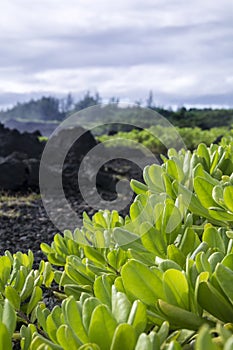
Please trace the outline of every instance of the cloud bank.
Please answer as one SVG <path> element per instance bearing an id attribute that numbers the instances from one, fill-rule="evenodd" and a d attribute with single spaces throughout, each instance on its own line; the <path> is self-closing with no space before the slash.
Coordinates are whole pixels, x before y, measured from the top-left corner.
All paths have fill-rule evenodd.
<path id="1" fill-rule="evenodd" d="M 98 90 L 103 97 L 115 96 L 133 101 L 147 96 L 149 90 L 153 90 L 155 102 L 159 105 L 216 105 L 233 106 L 233 4 L 231 0 L 204 0 L 193 0 L 188 2 L 184 0 L 148 0 L 144 2 L 136 0 L 120 0 L 112 2 L 108 0 L 10 0 L 2 0 L 0 16 L 0 105 L 2 106 L 51 93 L 59 96 L 71 91 L 77 96 L 81 96 L 86 90 L 94 91 Z"/>

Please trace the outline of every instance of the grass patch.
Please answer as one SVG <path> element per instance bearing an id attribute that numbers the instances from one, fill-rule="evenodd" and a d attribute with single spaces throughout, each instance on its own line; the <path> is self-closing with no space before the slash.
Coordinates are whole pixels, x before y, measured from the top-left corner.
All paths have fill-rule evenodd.
<path id="1" fill-rule="evenodd" d="M 14 194 L 10 194 L 5 192 L 1 192 L 3 193 L 0 193 L 0 208 L 3 204 L 9 206 L 22 204 L 26 205 L 30 205 L 32 202 L 37 200 L 41 198 L 40 194 L 35 193 L 23 194 L 18 194 L 20 193 Z"/>

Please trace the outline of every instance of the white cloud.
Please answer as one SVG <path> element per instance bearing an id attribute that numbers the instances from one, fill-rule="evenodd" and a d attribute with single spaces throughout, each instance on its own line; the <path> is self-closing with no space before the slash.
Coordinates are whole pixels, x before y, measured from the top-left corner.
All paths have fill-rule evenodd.
<path id="1" fill-rule="evenodd" d="M 98 90 L 106 97 L 114 95 L 134 100 L 145 96 L 149 90 L 153 90 L 159 104 L 180 104 L 195 101 L 208 104 L 215 98 L 217 104 L 232 96 L 231 104 L 233 105 L 233 88 L 232 84 L 233 68 L 233 4 L 231 0 L 204 0 L 194 0 L 188 2 L 184 0 L 148 0 L 144 2 L 137 0 L 121 0 L 115 1 L 99 0 L 35 0 L 3 0 L 1 5 L 0 20 L 0 95 L 5 96 L 15 98 L 18 94 L 27 96 L 49 93 L 61 94 L 70 91 L 78 94 L 86 90 Z"/>

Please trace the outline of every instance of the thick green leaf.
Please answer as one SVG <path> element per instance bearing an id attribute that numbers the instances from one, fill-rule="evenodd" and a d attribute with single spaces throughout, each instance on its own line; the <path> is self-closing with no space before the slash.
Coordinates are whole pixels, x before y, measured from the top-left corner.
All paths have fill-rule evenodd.
<path id="1" fill-rule="evenodd" d="M 89 297 L 91 298 L 88 298 L 84 301 L 82 311 L 82 321 L 86 331 L 87 332 L 89 331 L 89 327 L 92 314 L 94 310 L 97 306 L 101 304 L 101 303 L 98 298 L 93 297 Z"/>
<path id="2" fill-rule="evenodd" d="M 225 293 L 233 305 L 233 271 L 227 267 L 221 264 L 218 264 L 218 265 L 215 272 L 217 280 L 222 289 Z"/>
<path id="3" fill-rule="evenodd" d="M 175 328 L 181 328 L 193 330 L 197 330 L 200 326 L 206 322 L 206 320 L 205 320 L 191 312 L 185 310 L 179 307 L 170 304 L 162 300 L 158 300 L 158 305 L 159 309 L 166 320 Z"/>
<path id="4" fill-rule="evenodd" d="M 153 226 L 149 223 L 145 222 L 140 226 L 141 240 L 143 245 L 148 251 L 153 253 L 161 257 L 165 257 L 166 255 L 166 244 L 164 240 L 164 238 L 160 231 L 158 230 Z"/>
<path id="5" fill-rule="evenodd" d="M 49 262 L 45 262 L 45 267 L 43 275 L 43 281 L 44 285 L 48 288 L 50 287 L 54 277 L 54 272 L 53 272 L 51 264 Z"/>
<path id="6" fill-rule="evenodd" d="M 114 284 L 117 290 L 121 292 L 125 293 L 125 289 L 123 284 L 122 277 L 117 277 L 114 282 Z"/>
<path id="7" fill-rule="evenodd" d="M 95 213 L 93 217 L 94 222 L 99 226 L 97 227 L 101 226 L 99 227 L 107 228 L 107 224 L 103 214 L 100 210 L 99 212 Z"/>
<path id="8" fill-rule="evenodd" d="M 64 291 L 67 297 L 72 296 L 76 299 L 74 300 L 79 300 L 80 297 L 82 292 L 90 292 L 91 290 L 86 287 L 91 287 L 89 286 L 85 286 L 81 287 L 76 284 L 68 284 L 64 286 Z"/>
<path id="9" fill-rule="evenodd" d="M 170 269 L 165 272 L 163 276 L 163 285 L 166 298 L 167 302 L 173 305 L 183 308 L 187 310 L 189 309 L 189 288 L 187 280 L 185 276 L 182 272 L 175 269 Z"/>
<path id="10" fill-rule="evenodd" d="M 149 266 L 154 264 L 154 254 L 149 252 L 145 253 L 137 252 L 133 249 L 128 249 L 128 258 L 134 259 L 143 263 Z"/>
<path id="11" fill-rule="evenodd" d="M 9 257 L 7 256 L 1 256 L 0 259 L 0 280 L 2 281 L 3 285 L 6 285 L 8 280 L 10 276 L 11 268 L 11 261 Z"/>
<path id="12" fill-rule="evenodd" d="M 65 266 L 65 270 L 68 276 L 74 281 L 78 284 L 85 285 L 92 284 L 94 280 L 95 275 L 89 271 L 87 271 L 87 268 L 85 264 L 83 264 L 80 258 L 75 256 L 68 256 L 67 258 L 67 262 Z"/>
<path id="13" fill-rule="evenodd" d="M 65 321 L 71 328 L 78 337 L 83 343 L 88 342 L 88 337 L 85 329 L 83 325 L 81 316 L 78 308 L 78 304 L 73 297 L 70 297 L 64 301 L 63 302 L 62 307 Z"/>
<path id="14" fill-rule="evenodd" d="M 136 225 L 140 225 L 146 219 L 147 215 L 148 214 L 146 208 L 147 210 L 148 203 L 142 204 L 141 199 L 142 197 L 144 203 L 144 196 L 147 201 L 148 199 L 149 198 L 142 195 L 138 195 L 133 203 L 131 204 L 130 209 L 130 217 L 134 226 Z"/>
<path id="15" fill-rule="evenodd" d="M 36 316 L 39 324 L 45 331 L 46 329 L 46 318 L 47 318 L 49 314 L 49 310 L 47 309 L 43 309 L 43 311 L 40 305 L 38 305 L 36 309 Z"/>
<path id="16" fill-rule="evenodd" d="M 192 228 L 188 227 L 185 231 L 184 235 L 183 236 L 179 247 L 180 249 L 186 257 L 188 254 L 188 253 L 192 252 L 197 248 L 200 243 L 200 240 L 197 234 Z"/>
<path id="17" fill-rule="evenodd" d="M 204 178 L 199 176 L 198 176 L 194 178 L 194 188 L 197 195 L 202 205 L 206 208 L 212 207 L 216 206 L 216 202 L 214 201 L 212 197 L 212 193 L 214 186 L 214 185 Z"/>
<path id="18" fill-rule="evenodd" d="M 163 173 L 164 170 L 158 165 L 156 164 L 154 164 L 150 166 L 147 166 L 144 168 L 143 175 L 145 183 L 147 184 L 150 190 L 159 192 L 163 192 L 164 190 L 163 182 L 161 177 Z"/>
<path id="19" fill-rule="evenodd" d="M 8 330 L 10 336 L 14 333 L 16 326 L 16 315 L 15 311 L 12 306 L 8 299 L 5 299 L 3 309 L 2 319 L 2 323 L 4 323 Z"/>
<path id="20" fill-rule="evenodd" d="M 182 216 L 178 208 L 174 205 L 172 201 L 168 200 L 165 202 L 165 206 L 163 212 L 162 223 L 163 233 L 164 231 L 167 235 L 167 240 L 169 244 L 173 243 L 179 232 L 181 225 L 182 220 Z"/>
<path id="21" fill-rule="evenodd" d="M 133 326 L 138 336 L 145 330 L 147 323 L 147 314 L 145 305 L 140 301 L 139 300 L 135 300 L 130 311 L 130 312 L 127 323 Z"/>
<path id="22" fill-rule="evenodd" d="M 204 241 L 208 244 L 210 248 L 216 249 L 224 253 L 225 251 L 225 246 L 222 238 L 220 234 L 215 227 L 211 226 L 208 226 L 204 231 L 202 239 Z"/>
<path id="23" fill-rule="evenodd" d="M 5 324 L 4 323 L 0 323 L 0 350 L 12 350 L 12 348 L 11 335 L 10 335 L 8 330 Z"/>
<path id="24" fill-rule="evenodd" d="M 205 171 L 202 164 L 198 163 L 200 164 L 197 164 L 193 171 L 194 177 L 194 178 L 199 177 L 203 178 L 211 184 L 215 186 L 219 184 L 219 181 L 209 174 L 209 172 Z"/>
<path id="25" fill-rule="evenodd" d="M 167 250 L 167 254 L 168 258 L 176 263 L 181 267 L 183 267 L 185 263 L 186 259 L 186 258 L 182 251 L 173 244 L 172 244 L 168 246 Z"/>
<path id="26" fill-rule="evenodd" d="M 20 308 L 20 301 L 21 303 L 20 297 L 16 290 L 10 285 L 8 286 L 6 286 L 5 291 L 5 296 L 10 302 L 16 310 L 19 310 Z"/>
<path id="27" fill-rule="evenodd" d="M 56 334 L 59 345 L 61 345 L 64 350 L 77 350 L 77 349 L 81 344 L 80 340 L 79 340 L 75 334 L 70 328 L 68 325 L 62 324 L 58 329 Z"/>
<path id="28" fill-rule="evenodd" d="M 225 257 L 222 261 L 222 264 L 232 270 L 233 270 L 233 253 L 230 254 L 226 256 Z"/>
<path id="29" fill-rule="evenodd" d="M 201 306 L 201 307 L 220 320 L 224 322 L 233 322 L 233 306 L 221 295 L 219 291 L 215 288 L 208 282 L 201 282 L 199 285 L 197 295 L 198 301 Z"/>
<path id="30" fill-rule="evenodd" d="M 137 194 L 145 194 L 147 192 L 148 188 L 146 185 L 136 180 L 132 179 L 130 183 L 132 190 Z"/>
<path id="31" fill-rule="evenodd" d="M 176 181 L 182 182 L 184 175 L 183 171 L 178 163 L 178 162 L 173 159 L 169 159 L 166 163 L 167 172 L 172 178 L 178 180 Z"/>
<path id="32" fill-rule="evenodd" d="M 139 337 L 136 345 L 135 350 L 160 350 L 160 344 L 159 339 L 156 333 L 155 332 L 151 332 L 149 335 L 142 333 Z"/>
<path id="33" fill-rule="evenodd" d="M 212 192 L 212 196 L 216 203 L 222 207 L 223 207 L 224 202 L 223 197 L 223 187 L 219 185 L 218 185 L 214 187 Z"/>
<path id="34" fill-rule="evenodd" d="M 207 243 L 205 242 L 201 242 L 201 244 L 195 249 L 190 257 L 190 259 L 195 260 L 197 256 L 200 252 L 202 252 L 206 253 L 208 249 L 209 248 Z"/>
<path id="35" fill-rule="evenodd" d="M 178 196 L 178 194 L 182 194 L 184 201 L 185 204 L 189 209 L 192 213 L 202 217 L 208 218 L 208 219 L 212 220 L 211 222 L 221 223 L 221 220 L 220 222 L 216 220 L 213 219 L 206 208 L 207 207 L 202 206 L 201 202 L 200 201 L 191 191 L 181 184 L 174 181 L 173 186 L 174 190 Z"/>
<path id="36" fill-rule="evenodd" d="M 125 289 L 127 292 L 127 294 L 136 299 L 140 299 L 140 300 L 148 305 L 155 305 L 156 299 L 165 297 L 164 296 L 162 281 L 162 272 L 158 270 L 151 271 L 147 266 L 135 260 L 131 260 L 123 266 L 122 271 L 122 278 Z"/>
<path id="37" fill-rule="evenodd" d="M 122 249 L 126 250 L 129 248 L 135 249 L 137 251 L 142 252 L 146 252 L 146 250 L 141 243 L 141 240 L 139 236 L 124 229 L 120 228 L 115 228 L 113 232 L 113 236 L 116 242 Z"/>
<path id="38" fill-rule="evenodd" d="M 33 339 L 31 343 L 30 350 L 39 350 L 37 349 L 44 350 L 50 349 L 55 350 L 64 350 L 64 348 L 56 344 L 55 344 L 46 338 L 45 338 L 39 334 L 38 333 L 34 333 L 33 335 Z"/>
<path id="39" fill-rule="evenodd" d="M 27 299 L 31 294 L 33 290 L 34 286 L 34 279 L 32 275 L 33 274 L 29 274 L 26 278 L 23 288 L 20 294 L 21 301 L 23 301 Z"/>
<path id="40" fill-rule="evenodd" d="M 223 194 L 224 202 L 228 209 L 232 212 L 233 212 L 233 186 L 228 186 L 224 188 Z"/>
<path id="41" fill-rule="evenodd" d="M 203 143 L 202 143 L 198 145 L 197 151 L 197 155 L 201 157 L 205 160 L 205 164 L 206 164 L 208 170 L 210 167 L 210 156 L 207 146 Z"/>
<path id="42" fill-rule="evenodd" d="M 211 254 L 209 258 L 208 259 L 209 262 L 211 267 L 212 272 L 214 271 L 218 263 L 219 263 L 223 260 L 224 256 L 225 255 L 221 252 L 216 252 L 212 254 Z"/>
<path id="43" fill-rule="evenodd" d="M 172 198 L 174 197 L 174 192 L 172 186 L 172 181 L 170 177 L 167 173 L 163 173 L 162 175 L 162 179 L 164 184 L 166 194 Z"/>
<path id="44" fill-rule="evenodd" d="M 47 319 L 46 320 L 46 331 L 48 334 L 50 339 L 55 343 L 57 343 L 57 338 L 56 336 L 57 330 L 60 326 L 61 324 L 60 315 L 61 313 L 59 308 L 58 306 L 54 308 L 52 313 L 48 315 Z"/>
<path id="45" fill-rule="evenodd" d="M 90 341 L 96 343 L 101 349 L 102 350 L 109 350 L 111 346 L 112 340 L 115 330 L 117 326 L 117 323 L 115 319 L 106 305 L 100 305 L 95 308 L 95 309 L 92 315 L 92 316 L 89 329 L 89 337 Z"/>
<path id="46" fill-rule="evenodd" d="M 127 259 L 127 252 L 119 248 L 114 250 L 113 250 L 108 253 L 107 258 L 107 259 L 109 263 L 114 269 L 118 270 L 123 266 Z"/>
<path id="47" fill-rule="evenodd" d="M 210 173 L 212 174 L 213 172 L 216 168 L 218 164 L 220 155 L 218 151 L 219 150 L 215 150 L 213 154 L 211 156 L 211 164 Z"/>
<path id="48" fill-rule="evenodd" d="M 159 268 L 164 272 L 171 269 L 175 269 L 181 271 L 182 271 L 182 268 L 177 263 L 172 260 L 167 259 L 162 261 L 159 264 Z"/>
<path id="49" fill-rule="evenodd" d="M 110 308 L 111 304 L 111 295 L 112 285 L 114 281 L 114 277 L 113 279 L 112 276 L 104 275 L 97 277 L 94 283 L 94 293 L 97 298 L 104 304 L 108 305 Z"/>
<path id="50" fill-rule="evenodd" d="M 206 271 L 210 273 L 211 273 L 211 267 L 209 262 L 207 258 L 207 255 L 203 252 L 199 252 L 201 253 L 198 253 L 195 260 L 196 260 L 196 267 L 199 274 Z"/>
<path id="51" fill-rule="evenodd" d="M 42 296 L 42 289 L 40 287 L 36 286 L 33 290 L 32 294 L 29 301 L 27 308 L 27 314 L 28 316 L 37 305 L 40 300 L 41 302 Z"/>
<path id="52" fill-rule="evenodd" d="M 130 312 L 131 307 L 131 303 L 129 301 L 127 297 L 124 293 L 118 292 L 117 292 L 115 287 L 113 285 L 112 290 L 112 311 L 113 315 L 119 324 L 120 323 L 126 323 Z"/>
<path id="53" fill-rule="evenodd" d="M 20 329 L 20 338 L 21 336 L 20 345 L 22 350 L 28 350 L 30 346 L 32 339 L 32 332 L 30 327 L 26 327 L 25 325 L 22 325 Z"/>
<path id="54" fill-rule="evenodd" d="M 136 333 L 133 327 L 127 324 L 122 323 L 118 326 L 115 331 L 112 342 L 110 350 L 133 350 L 135 349 L 136 339 Z"/>
<path id="55" fill-rule="evenodd" d="M 157 334 L 159 336 L 160 344 L 161 344 L 165 341 L 169 334 L 170 326 L 169 328 L 169 323 L 166 321 L 164 321 L 158 331 Z"/>

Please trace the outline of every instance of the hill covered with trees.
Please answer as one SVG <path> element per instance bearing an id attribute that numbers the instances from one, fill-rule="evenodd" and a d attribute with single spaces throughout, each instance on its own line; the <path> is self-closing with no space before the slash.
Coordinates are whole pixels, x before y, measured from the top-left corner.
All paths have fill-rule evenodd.
<path id="1" fill-rule="evenodd" d="M 42 97 L 36 100 L 33 99 L 24 103 L 18 103 L 13 107 L 3 111 L 0 111 L 0 121 L 5 122 L 11 120 L 32 121 L 48 122 L 51 121 L 63 121 L 70 113 L 77 112 L 91 106 L 102 103 L 102 99 L 98 93 L 94 94 L 90 94 L 90 92 L 86 92 L 82 99 L 76 100 L 71 93 L 61 99 L 52 96 Z M 182 107 L 175 110 L 169 108 L 159 107 L 154 103 L 152 93 L 150 93 L 148 99 L 146 99 L 145 103 L 139 102 L 135 102 L 139 106 L 146 107 L 156 111 L 169 120 L 174 125 L 180 127 L 198 127 L 204 130 L 224 126 L 231 127 L 233 123 L 233 109 L 227 109 L 221 108 L 217 109 L 209 108 L 190 108 Z M 115 115 L 119 115 L 121 110 L 117 107 L 120 100 L 116 96 L 109 99 L 107 104 L 110 106 L 115 105 Z M 154 124 L 149 120 L 145 114 L 143 118 L 146 128 Z M 129 117 L 128 121 L 133 123 L 135 117 L 129 107 Z"/>

